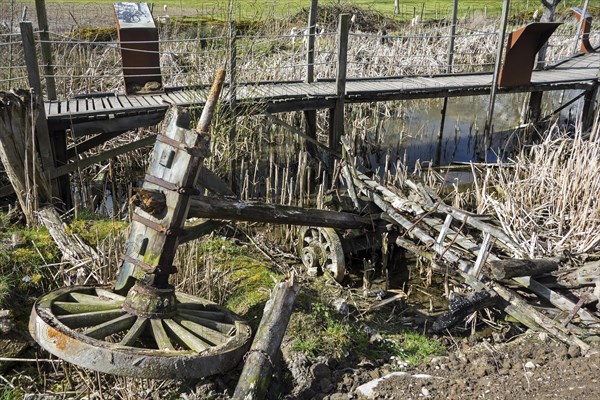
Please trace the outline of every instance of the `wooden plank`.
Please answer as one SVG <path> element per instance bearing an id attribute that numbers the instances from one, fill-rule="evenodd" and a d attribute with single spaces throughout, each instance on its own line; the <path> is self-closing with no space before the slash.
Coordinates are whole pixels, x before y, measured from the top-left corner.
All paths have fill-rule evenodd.
<path id="1" fill-rule="evenodd" d="M 313 209 L 255 202 L 247 202 L 239 200 L 233 200 L 216 197 L 194 196 L 191 201 L 188 217 L 209 218 L 227 220 L 259 222 L 310 226 L 330 227 L 341 229 L 355 229 L 360 228 L 367 229 L 373 226 L 372 218 L 361 217 L 353 213 L 335 212 L 327 210 Z"/>
<path id="2" fill-rule="evenodd" d="M 86 158 L 70 164 L 55 168 L 51 173 L 51 178 L 55 178 L 75 171 L 80 168 L 84 168 L 97 163 L 145 146 L 150 145 L 155 142 L 156 136 L 152 135 L 134 142 L 118 147 L 91 157 Z"/>
<path id="3" fill-rule="evenodd" d="M 477 278 L 487 258 L 489 257 L 491 245 L 491 240 L 492 236 L 488 232 L 484 232 L 484 235 L 480 250 L 473 268 L 469 273 Z"/>

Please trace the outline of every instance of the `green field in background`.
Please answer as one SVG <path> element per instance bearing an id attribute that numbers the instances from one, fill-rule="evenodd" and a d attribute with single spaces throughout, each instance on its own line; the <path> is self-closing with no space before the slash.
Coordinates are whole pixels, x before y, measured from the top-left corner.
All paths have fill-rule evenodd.
<path id="1" fill-rule="evenodd" d="M 196 10 L 197 12 L 227 15 L 231 3 L 232 15 L 237 18 L 258 19 L 274 17 L 282 17 L 295 15 L 300 9 L 310 7 L 311 0 L 284 1 L 280 0 L 239 0 L 231 1 L 187 0 L 164 0 L 154 3 L 154 15 L 160 16 L 165 14 L 164 5 L 168 5 L 167 14 L 174 15 L 180 15 L 182 11 Z M 410 19 L 414 14 L 422 15 L 424 19 L 442 18 L 451 15 L 453 0 L 437 1 L 400 0 L 400 19 Z M 394 0 L 361 0 L 343 1 L 329 0 L 318 2 L 322 6 L 338 5 L 346 7 L 354 6 L 377 11 L 389 16 L 394 16 Z M 459 4 L 459 17 L 463 16 L 468 12 L 485 12 L 489 15 L 500 15 L 503 1 L 499 0 L 485 0 L 481 1 L 469 0 L 461 0 Z M 542 8 L 541 1 L 516 0 L 511 2 L 511 14 L 519 14 L 527 11 L 532 12 L 537 8 Z M 559 10 L 575 6 L 583 7 L 583 1 L 569 0 L 563 0 L 559 6 Z M 93 2 L 83 0 L 74 2 L 93 4 L 111 4 L 112 0 L 94 0 Z M 63 1 L 47 0 L 47 3 L 68 3 Z"/>

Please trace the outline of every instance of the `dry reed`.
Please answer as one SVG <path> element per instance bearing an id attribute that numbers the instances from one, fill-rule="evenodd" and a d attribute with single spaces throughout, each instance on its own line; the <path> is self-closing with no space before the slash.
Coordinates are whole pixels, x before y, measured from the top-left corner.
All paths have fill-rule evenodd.
<path id="1" fill-rule="evenodd" d="M 600 191 L 600 154 L 599 125 L 598 116 L 590 137 L 587 141 L 579 128 L 574 135 L 566 135 L 555 124 L 543 142 L 523 151 L 511 164 L 502 166 L 496 174 L 492 174 L 488 183 L 495 191 L 481 196 L 481 208 L 496 215 L 505 230 L 522 248 L 524 253 L 532 257 L 538 257 L 559 254 L 563 252 L 576 253 L 597 252 L 600 248 L 600 205 L 598 195 Z"/>

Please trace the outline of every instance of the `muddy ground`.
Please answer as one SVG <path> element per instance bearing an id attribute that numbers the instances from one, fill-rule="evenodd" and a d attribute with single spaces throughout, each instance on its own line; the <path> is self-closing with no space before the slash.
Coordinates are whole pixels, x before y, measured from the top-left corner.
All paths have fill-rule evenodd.
<path id="1" fill-rule="evenodd" d="M 305 399 L 328 400 L 357 399 L 529 399 L 562 399 L 595 400 L 600 398 L 600 353 L 582 356 L 579 350 L 551 340 L 544 334 L 528 332 L 507 343 L 494 345 L 485 340 L 472 347 L 465 343 L 447 355 L 436 357 L 415 368 L 397 360 L 368 361 L 349 358 L 340 362 L 332 359 L 310 363 L 302 356 L 296 355 L 279 364 L 281 368 L 275 375 L 270 387 L 268 399 Z M 228 399 L 236 383 L 238 373 L 208 380 L 184 396 L 188 398 L 203 398 Z M 294 384 L 284 381 L 293 377 Z"/>

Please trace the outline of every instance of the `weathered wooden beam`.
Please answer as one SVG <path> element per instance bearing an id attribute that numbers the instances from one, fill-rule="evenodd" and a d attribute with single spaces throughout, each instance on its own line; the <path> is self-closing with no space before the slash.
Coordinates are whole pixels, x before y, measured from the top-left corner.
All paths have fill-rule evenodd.
<path id="1" fill-rule="evenodd" d="M 507 260 L 494 260 L 488 261 L 487 266 L 491 277 L 496 280 L 509 279 L 509 278 L 527 276 L 535 276 L 555 271 L 559 268 L 560 260 L 554 259 L 511 259 Z"/>
<path id="2" fill-rule="evenodd" d="M 180 245 L 199 238 L 205 235 L 209 234 L 224 224 L 222 221 L 210 220 L 202 220 L 200 221 L 196 221 L 192 223 L 188 223 L 184 226 L 183 233 L 180 237 L 179 243 Z"/>
<path id="3" fill-rule="evenodd" d="M 456 325 L 474 312 L 479 310 L 497 305 L 499 299 L 497 295 L 491 291 L 481 290 L 483 291 L 476 291 L 465 297 L 453 292 L 450 297 L 449 302 L 449 310 L 436 319 L 431 327 L 434 332 L 440 332 Z"/>
<path id="4" fill-rule="evenodd" d="M 359 216 L 355 214 L 316 209 L 310 209 L 272 204 L 226 199 L 214 197 L 194 196 L 191 201 L 188 217 L 208 218 L 225 220 L 272 223 L 335 228 L 340 229 L 353 229 L 357 228 L 371 229 L 375 226 L 371 218 Z"/>
<path id="5" fill-rule="evenodd" d="M 155 144 L 152 161 L 148 168 L 143 189 L 153 191 L 160 191 L 164 192 L 167 211 L 158 216 L 146 212 L 139 208 L 135 209 L 121 269 L 115 285 L 117 291 L 127 291 L 137 280 L 154 287 L 168 287 L 169 275 L 175 273 L 173 262 L 188 213 L 191 193 L 196 186 L 203 161 L 210 153 L 210 123 L 218 101 L 225 77 L 225 71 L 220 69 L 215 79 L 208 98 L 195 130 L 189 128 L 191 124 L 191 115 L 181 108 L 173 107 L 168 127 L 164 136 L 159 137 Z"/>
<path id="6" fill-rule="evenodd" d="M 512 311 L 510 314 L 529 327 L 535 329 L 536 325 L 545 330 L 566 344 L 573 345 L 580 347 L 583 354 L 589 352 L 590 346 L 571 333 L 568 328 L 564 327 L 557 322 L 544 315 L 528 304 L 516 293 L 498 283 L 493 285 L 493 290 L 502 298 L 512 306 Z"/>
<path id="7" fill-rule="evenodd" d="M 67 159 L 71 159 L 81 153 L 83 153 L 112 139 L 126 132 L 127 131 L 115 131 L 117 132 L 103 133 L 99 134 L 88 139 L 78 144 L 72 146 L 67 149 L 66 155 Z"/>
<path id="8" fill-rule="evenodd" d="M 156 135 L 151 135 L 144 138 L 109 150 L 93 156 L 82 159 L 77 161 L 54 169 L 50 174 L 50 178 L 55 178 L 95 164 L 139 148 L 151 145 L 156 141 Z"/>
<path id="9" fill-rule="evenodd" d="M 28 224 L 36 223 L 33 213 L 39 205 L 49 202 L 52 198 L 50 186 L 36 150 L 35 142 L 31 134 L 32 126 L 35 122 L 38 110 L 31 108 L 34 94 L 24 90 L 13 91 L 0 93 L 0 158 L 10 182 L 12 189 L 16 192 L 20 206 L 26 216 Z"/>
<path id="10" fill-rule="evenodd" d="M 291 316 L 295 299 L 299 289 L 298 285 L 294 280 L 292 276 L 276 284 L 269 300 L 266 304 L 254 341 L 245 359 L 245 364 L 233 396 L 233 400 L 240 400 L 261 399 L 265 398 L 270 380 L 274 367 L 273 361 L 281 344 Z"/>

